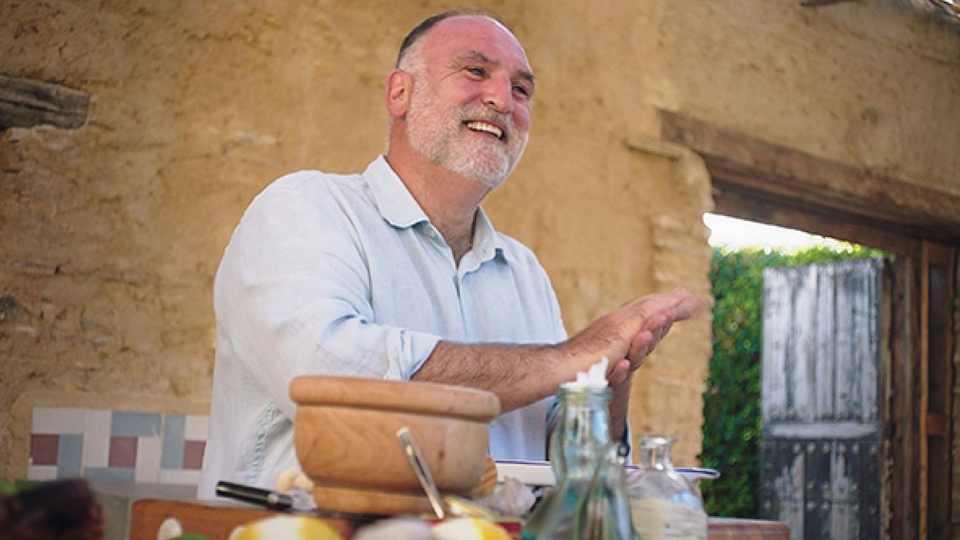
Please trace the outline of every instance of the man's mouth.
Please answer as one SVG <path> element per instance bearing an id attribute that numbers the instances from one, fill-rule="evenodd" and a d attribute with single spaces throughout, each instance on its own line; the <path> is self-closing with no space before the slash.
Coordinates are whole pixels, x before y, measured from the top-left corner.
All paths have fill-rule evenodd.
<path id="1" fill-rule="evenodd" d="M 478 121 L 467 121 L 465 124 L 467 128 L 473 131 L 488 133 L 494 136 L 500 140 L 505 140 L 505 135 L 504 130 L 497 126 L 486 122 Z"/>

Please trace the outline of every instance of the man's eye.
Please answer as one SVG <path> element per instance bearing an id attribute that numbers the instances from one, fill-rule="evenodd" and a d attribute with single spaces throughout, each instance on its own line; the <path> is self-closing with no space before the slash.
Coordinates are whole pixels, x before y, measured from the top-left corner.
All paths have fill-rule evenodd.
<path id="1" fill-rule="evenodd" d="M 520 85 L 514 85 L 513 88 L 514 91 L 524 96 L 529 97 L 530 93 L 529 89 L 524 86 Z"/>
<path id="2" fill-rule="evenodd" d="M 485 75 L 485 71 L 483 68 L 479 67 L 469 67 L 465 69 L 471 74 L 478 77 L 482 77 Z"/>

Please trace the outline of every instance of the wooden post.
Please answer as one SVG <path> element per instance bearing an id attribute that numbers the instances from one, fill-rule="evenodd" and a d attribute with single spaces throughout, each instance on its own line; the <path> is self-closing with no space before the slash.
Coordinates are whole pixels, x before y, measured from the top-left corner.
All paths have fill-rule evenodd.
<path id="1" fill-rule="evenodd" d="M 89 101 L 89 95 L 84 92 L 58 85 L 22 78 L 14 78 L 0 75 L 0 131 L 13 127 L 30 127 L 43 124 L 47 124 L 62 128 L 75 129 L 83 126 L 86 121 Z"/>

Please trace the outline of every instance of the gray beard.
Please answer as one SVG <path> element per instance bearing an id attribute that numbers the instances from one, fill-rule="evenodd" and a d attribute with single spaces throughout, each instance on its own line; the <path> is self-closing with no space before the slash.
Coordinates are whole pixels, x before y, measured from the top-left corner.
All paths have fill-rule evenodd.
<path id="1" fill-rule="evenodd" d="M 491 148 L 479 149 L 475 147 L 457 148 L 463 140 L 458 130 L 466 119 L 464 110 L 450 107 L 446 115 L 455 118 L 448 123 L 437 122 L 435 118 L 428 116 L 439 108 L 445 108 L 430 95 L 422 95 L 430 89 L 415 89 L 408 114 L 407 132 L 411 147 L 434 163 L 481 184 L 491 189 L 498 187 L 514 169 L 516 161 L 511 162 L 509 152 L 491 142 Z M 517 157 L 518 161 L 526 144 L 524 139 Z M 484 113 L 470 118 L 481 119 L 490 113 Z M 515 136 L 515 130 L 508 130 L 510 137 Z M 496 153 L 496 158 L 490 158 L 489 153 Z"/>

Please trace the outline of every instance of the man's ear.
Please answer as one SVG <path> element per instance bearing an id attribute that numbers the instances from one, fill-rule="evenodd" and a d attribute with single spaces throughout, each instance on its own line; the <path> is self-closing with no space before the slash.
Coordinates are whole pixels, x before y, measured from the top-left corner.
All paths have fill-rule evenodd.
<path id="1" fill-rule="evenodd" d="M 391 116 L 397 118 L 401 118 L 405 116 L 408 109 L 412 90 L 413 78 L 406 72 L 399 69 L 394 69 L 388 76 L 386 86 L 386 96 L 387 108 Z"/>

